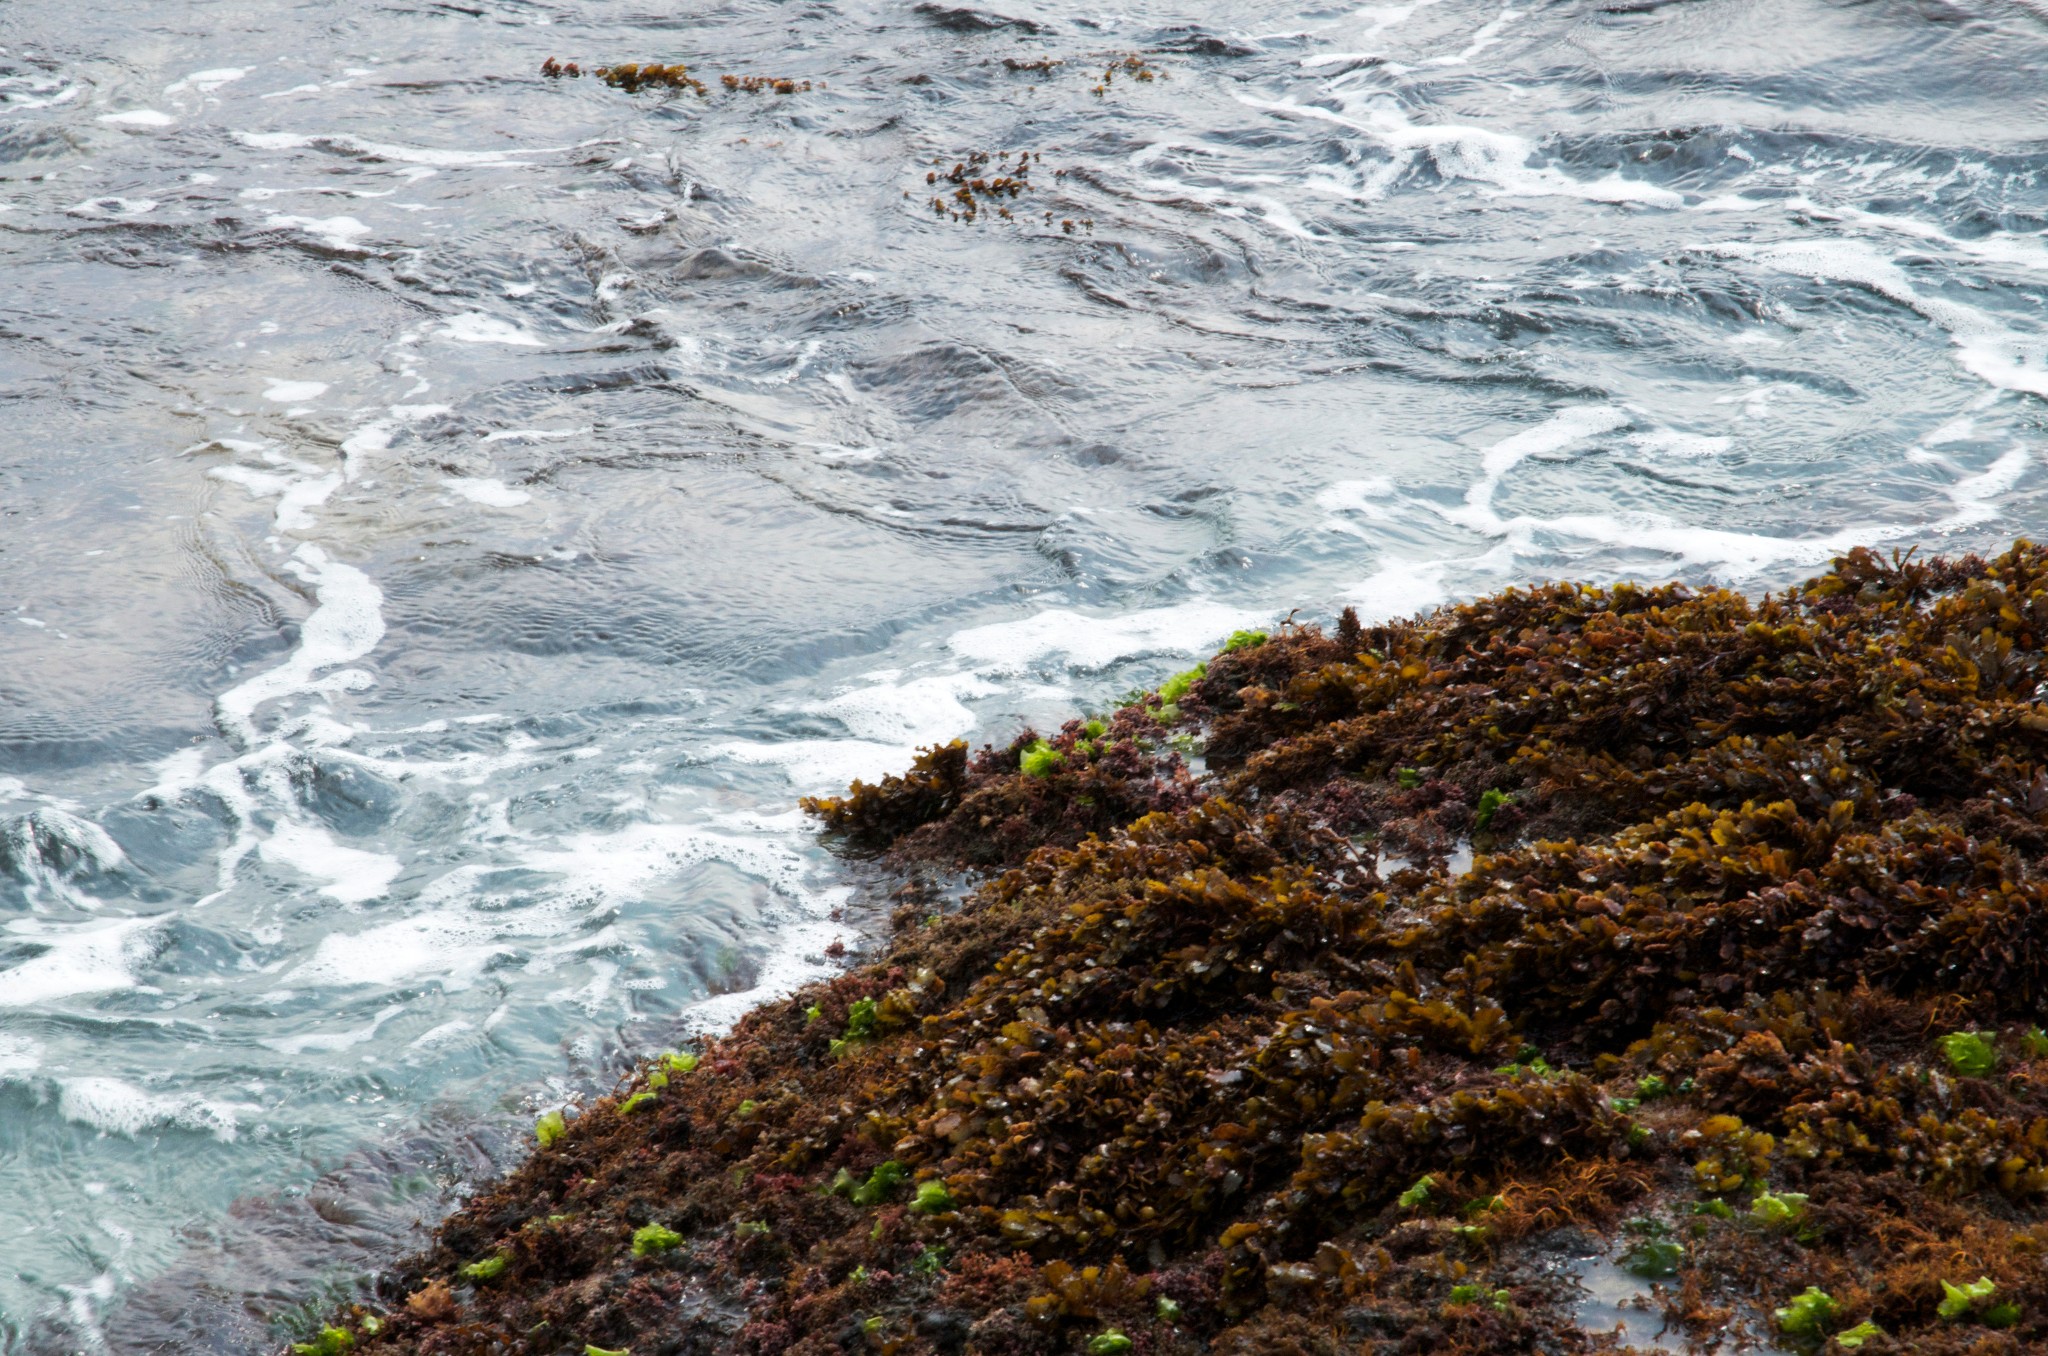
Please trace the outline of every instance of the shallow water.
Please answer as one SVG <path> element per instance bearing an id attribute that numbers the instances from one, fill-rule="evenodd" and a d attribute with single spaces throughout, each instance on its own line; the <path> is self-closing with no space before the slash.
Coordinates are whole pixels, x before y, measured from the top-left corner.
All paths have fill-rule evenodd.
<path id="1" fill-rule="evenodd" d="M 596 1 L 201 5 L 15 0 L 0 17 L 0 1351 L 258 1351 L 294 1298 L 343 1289 L 508 1152 L 531 1113 L 609 1083 L 624 1058 L 823 970 L 853 884 L 791 809 L 796 795 L 899 766 L 920 741 L 1007 736 L 1160 677 L 1238 626 L 1354 605 L 1381 616 L 1541 577 L 1678 577 L 1768 588 L 1855 544 L 1984 549 L 2048 522 L 2040 426 L 2048 372 L 2044 12 L 2025 3 L 1410 0 L 1373 6 L 1029 7 L 1029 20 L 934 3 L 625 7 Z M 968 222 L 932 209 L 954 164 L 1031 150 L 1030 191 Z M 540 77 L 549 58 L 689 61 L 708 98 Z M 724 73 L 812 80 L 800 93 L 726 91 Z"/>

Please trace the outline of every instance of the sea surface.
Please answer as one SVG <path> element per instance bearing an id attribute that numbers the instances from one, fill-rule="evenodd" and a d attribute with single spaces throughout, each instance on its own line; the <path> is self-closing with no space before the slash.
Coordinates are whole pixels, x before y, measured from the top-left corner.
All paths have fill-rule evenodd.
<path id="1" fill-rule="evenodd" d="M 1371 619 L 1539 579 L 1684 579 L 1760 591 L 1798 579 L 1851 545 L 1957 553 L 2048 530 L 2048 6 L 2003 0 L 1410 0 L 1376 5 L 835 2 L 11 0 L 0 11 L 0 1352 L 256 1352 L 419 1238 L 469 1181 L 510 1160 L 534 1114 L 606 1090 L 630 1061 L 821 973 L 875 921 L 856 868 L 824 852 L 794 803 L 951 738 L 1004 741 L 1180 669 L 1232 630 L 1355 607 Z M 624 89 L 540 72 L 544 61 L 684 63 L 705 88 Z"/>

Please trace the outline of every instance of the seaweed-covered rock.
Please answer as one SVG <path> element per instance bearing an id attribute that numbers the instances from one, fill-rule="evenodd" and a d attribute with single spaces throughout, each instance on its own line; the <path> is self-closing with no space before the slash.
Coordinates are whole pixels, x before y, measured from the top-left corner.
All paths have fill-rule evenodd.
<path id="1" fill-rule="evenodd" d="M 348 1323 L 362 1349 L 427 1352 L 1250 1352 L 1578 1352 L 1613 1346 L 1579 1327 L 1554 1240 L 1596 1233 L 1662 1296 L 1668 1320 L 1704 1343 L 1742 1331 L 1795 1348 L 2022 1353 L 2048 1343 L 2048 1038 L 2036 1024 L 2048 995 L 2048 709 L 2035 701 L 2048 629 L 2048 554 L 2023 542 L 1993 561 L 1847 557 L 1804 587 L 1758 601 L 1712 589 L 1552 586 L 1499 595 L 1402 623 L 1247 635 L 1163 693 L 997 750 L 931 749 L 905 775 L 810 805 L 850 846 L 991 873 L 961 910 L 904 922 L 870 965 L 758 1010 L 691 1060 L 665 1060 L 564 1128 L 508 1179 L 479 1194 Z M 1191 776 L 1175 744 L 1205 738 L 1210 772 Z"/>

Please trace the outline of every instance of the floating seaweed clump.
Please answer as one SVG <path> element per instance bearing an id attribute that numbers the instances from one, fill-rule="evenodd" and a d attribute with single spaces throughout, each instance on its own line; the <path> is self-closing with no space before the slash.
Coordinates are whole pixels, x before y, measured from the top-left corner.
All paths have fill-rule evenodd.
<path id="1" fill-rule="evenodd" d="M 984 209 L 991 208 L 1002 220 L 1014 219 L 1006 203 L 1031 190 L 1030 176 L 1033 164 L 1042 161 L 1042 153 L 1018 151 L 1012 164 L 1010 151 L 997 152 L 993 157 L 986 151 L 975 151 L 946 170 L 944 159 L 933 160 L 923 179 L 927 186 L 954 185 L 951 193 L 929 199 L 936 214 L 972 223 Z"/>
<path id="2" fill-rule="evenodd" d="M 643 63 L 623 63 L 593 68 L 593 74 L 610 86 L 632 93 L 645 89 L 663 88 L 689 91 L 708 97 L 709 87 L 689 73 L 688 67 L 682 64 Z M 767 93 L 786 95 L 808 92 L 814 88 L 812 80 L 754 75 L 724 74 L 718 78 L 724 90 L 757 95 Z M 577 62 L 565 62 L 550 56 L 541 66 L 541 73 L 551 79 L 578 78 L 584 70 Z"/>
<path id="3" fill-rule="evenodd" d="M 644 88 L 664 88 L 693 91 L 701 97 L 708 93 L 706 86 L 688 73 L 688 68 L 680 64 L 665 65 L 658 63 L 637 64 L 625 63 L 617 65 L 597 68 L 594 74 L 606 84 L 633 94 Z"/>
<path id="4" fill-rule="evenodd" d="M 772 93 L 784 95 L 810 91 L 813 86 L 810 80 L 798 80 L 788 78 L 725 74 L 720 77 L 721 84 L 729 91 L 739 91 L 751 94 Z"/>
<path id="5" fill-rule="evenodd" d="M 1168 73 L 1149 63 L 1141 56 L 1134 54 L 1118 60 L 1113 60 L 1106 66 L 1100 79 L 1091 92 L 1098 97 L 1105 95 L 1113 85 L 1119 71 L 1139 83 L 1150 83 L 1168 78 Z"/>
<path id="6" fill-rule="evenodd" d="M 902 869 L 977 867 L 984 883 L 957 911 L 908 910 L 868 964 L 755 1011 L 688 1065 L 661 1060 L 573 1120 L 546 1122 L 547 1148 L 447 1220 L 433 1244 L 336 1325 L 364 1352 L 895 1353 L 1569 1353 L 1616 1349 L 1575 1322 L 1576 1292 L 1557 1261 L 1591 1234 L 1658 1296 L 1671 1329 L 1706 1350 L 1744 1340 L 1804 1351 L 2018 1354 L 2048 1347 L 2048 870 L 2048 552 L 2023 543 L 1991 561 L 1846 556 L 1805 586 L 1759 600 L 1712 588 L 1544 585 L 1381 626 L 1283 626 L 1105 714 L 973 753 L 960 743 L 926 751 L 904 775 L 809 805 L 838 837 Z M 1200 778 L 1181 759 L 1189 740 L 1205 748 Z"/>

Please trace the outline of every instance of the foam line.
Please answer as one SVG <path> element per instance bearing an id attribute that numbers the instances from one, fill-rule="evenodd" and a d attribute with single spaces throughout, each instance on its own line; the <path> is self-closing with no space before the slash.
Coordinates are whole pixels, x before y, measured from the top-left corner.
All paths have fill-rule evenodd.
<path id="1" fill-rule="evenodd" d="M 155 1094 L 113 1077 L 86 1076 L 59 1079 L 59 1113 L 70 1120 L 96 1128 L 104 1133 L 132 1137 L 153 1126 L 165 1125 L 209 1133 L 226 1143 L 237 1139 L 239 1111 L 256 1111 L 256 1107 L 242 1107 L 189 1094 Z"/>
<path id="2" fill-rule="evenodd" d="M 1464 507 L 1446 512 L 1446 518 L 1479 531 L 1498 534 L 1504 527 L 1491 502 L 1504 476 L 1527 457 L 1559 450 L 1630 424 L 1632 418 L 1618 407 L 1603 404 L 1565 407 L 1541 424 L 1511 436 L 1489 447 L 1483 455 L 1482 476 L 1469 488 Z"/>
<path id="3" fill-rule="evenodd" d="M 349 134 L 309 134 L 236 132 L 235 138 L 254 149 L 272 150 L 317 148 L 365 158 L 425 166 L 446 167 L 522 164 L 519 156 L 562 152 L 572 147 L 541 147 L 518 151 L 470 151 L 412 147 L 393 143 L 372 142 Z"/>
<path id="4" fill-rule="evenodd" d="M 100 115 L 98 121 L 112 125 L 156 129 L 175 125 L 176 119 L 160 111 L 147 109 L 139 109 Z"/>
<path id="5" fill-rule="evenodd" d="M 1785 209 L 1821 219 L 1853 223 L 1939 244 L 1947 250 L 1986 262 L 2010 265 L 2034 271 L 2048 271 L 2048 233 L 2019 234 L 2000 230 L 1978 238 L 1960 238 L 1931 223 L 1844 205 L 1824 205 L 1800 196 L 1784 201 Z"/>
<path id="6" fill-rule="evenodd" d="M 1778 271 L 1815 279 L 1861 286 L 1914 311 L 1947 332 L 1957 350 L 1957 363 L 1979 379 L 2001 389 L 2048 397 L 2048 337 L 2020 333 L 2001 324 L 1979 309 L 1919 292 L 1896 263 L 1865 241 L 1854 239 L 1826 239 L 1767 244 L 1724 242 L 1704 246 L 1706 251 L 1726 258 L 1751 260 Z"/>
<path id="7" fill-rule="evenodd" d="M 289 986 L 393 986 L 402 982 L 432 981 L 451 991 L 471 986 L 494 963 L 535 942 L 561 941 L 555 952 L 579 953 L 618 942 L 608 928 L 593 936 L 588 930 L 659 880 L 706 862 L 720 862 L 764 884 L 807 924 L 824 927 L 824 916 L 845 897 L 843 888 L 813 890 L 808 883 L 812 863 L 789 842 L 797 826 L 777 820 L 770 836 L 722 831 L 702 825 L 641 823 L 614 832 L 569 835 L 554 846 L 523 845 L 515 850 L 520 866 L 554 877 L 536 902 L 517 908 L 477 908 L 475 868 L 459 868 L 422 892 L 416 902 L 431 905 L 427 911 L 353 932 L 332 931 L 322 938 L 312 955 L 285 977 Z M 810 976 L 809 963 L 785 962 L 786 944 L 776 947 L 770 975 Z M 528 964 L 552 964 L 545 951 Z M 834 925 L 829 937 L 845 935 Z"/>
<path id="8" fill-rule="evenodd" d="M 258 1043 L 290 1056 L 313 1051 L 330 1054 L 372 1041 L 386 1023 L 406 1011 L 405 1005 L 401 1003 L 384 1006 L 367 1026 L 343 1031 L 311 1031 L 289 1036 L 262 1039 Z"/>
<path id="9" fill-rule="evenodd" d="M 1065 609 L 1049 609 L 1024 619 L 966 629 L 953 635 L 947 644 L 956 652 L 999 673 L 1021 672 L 1047 660 L 1058 660 L 1081 671 L 1101 670 L 1122 661 L 1160 654 L 1189 654 L 1213 648 L 1233 631 L 1261 624 L 1265 615 L 1225 604 L 1200 601 L 1109 616 L 1091 615 Z"/>
<path id="10" fill-rule="evenodd" d="M 1239 101 L 1259 110 L 1297 118 L 1323 121 L 1360 133 L 1397 153 L 1397 165 L 1372 174 L 1365 187 L 1350 196 L 1369 198 L 1380 196 L 1415 155 L 1426 153 L 1443 178 L 1491 185 L 1498 197 L 1570 196 L 1598 202 L 1676 208 L 1684 206 L 1683 194 L 1612 174 L 1591 182 L 1575 179 L 1553 166 L 1531 167 L 1528 163 L 1536 148 L 1525 138 L 1478 127 L 1453 125 L 1423 126 L 1410 122 L 1390 99 L 1376 98 L 1365 107 L 1365 120 L 1321 107 L 1238 94 Z"/>
<path id="11" fill-rule="evenodd" d="M 1953 508 L 1934 524 L 1894 523 L 1865 524 L 1811 537 L 1785 537 L 1681 523 L 1655 512 L 1501 516 L 1492 503 L 1504 476 L 1522 461 L 1625 426 L 1633 421 L 1623 410 L 1603 404 L 1561 409 L 1543 423 L 1506 438 L 1485 450 L 1481 474 L 1460 506 L 1437 509 L 1445 519 L 1501 541 L 1503 562 L 1537 551 L 1537 536 L 1545 534 L 1629 550 L 1652 551 L 1735 580 L 1781 565 L 1820 562 L 1852 548 L 1971 526 L 1997 517 L 1999 498 L 2010 492 L 2034 462 L 2030 450 L 2016 443 L 1985 471 L 1958 479 L 1945 490 Z M 1428 605 L 1434 578 L 1425 572 L 1445 567 L 1411 562 L 1389 567 L 1348 596 L 1368 602 L 1381 595 L 1413 608 Z"/>
<path id="12" fill-rule="evenodd" d="M 302 623 L 298 648 L 281 664 L 218 696 L 214 707 L 223 730 L 247 747 L 257 739 L 252 714 L 262 705 L 296 693 L 360 689 L 373 681 L 367 673 L 353 669 L 315 677 L 321 670 L 352 662 L 369 654 L 384 634 L 381 591 L 360 570 L 329 558 L 321 547 L 307 542 L 295 550 L 290 567 L 317 590 L 318 604 Z"/>

